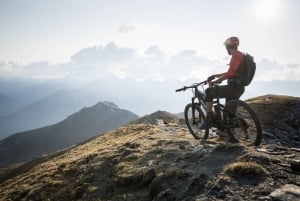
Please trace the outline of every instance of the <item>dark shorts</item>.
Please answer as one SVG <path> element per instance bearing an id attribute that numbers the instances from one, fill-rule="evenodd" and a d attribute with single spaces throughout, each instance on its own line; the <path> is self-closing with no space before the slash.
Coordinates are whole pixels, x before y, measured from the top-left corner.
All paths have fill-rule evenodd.
<path id="1" fill-rule="evenodd" d="M 241 98 L 240 97 L 244 92 L 244 87 L 239 87 L 235 84 L 227 84 L 229 85 L 216 86 L 207 88 L 205 91 L 206 94 L 205 99 L 206 102 L 212 102 L 214 98 L 218 98 L 216 97 L 222 98 L 226 98 L 226 100 L 237 99 Z"/>

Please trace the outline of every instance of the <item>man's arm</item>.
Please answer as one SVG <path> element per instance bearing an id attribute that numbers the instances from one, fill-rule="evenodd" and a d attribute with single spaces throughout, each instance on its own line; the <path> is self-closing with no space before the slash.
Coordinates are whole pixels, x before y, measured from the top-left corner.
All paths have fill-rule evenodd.
<path id="1" fill-rule="evenodd" d="M 243 58 L 243 54 L 239 52 L 235 52 L 237 53 L 233 54 L 230 62 L 228 71 L 224 73 L 218 74 L 213 75 L 209 77 L 207 81 L 209 82 L 209 86 L 212 86 L 217 83 L 221 83 L 223 81 L 227 79 L 235 76 L 236 71 L 238 68 Z M 219 78 L 217 80 L 213 81 L 211 81 L 215 79 L 215 78 Z"/>
<path id="2" fill-rule="evenodd" d="M 223 81 L 227 79 L 225 75 L 227 73 L 222 73 L 220 74 L 216 74 L 215 73 L 214 78 L 218 78 L 214 81 L 209 81 L 209 86 L 212 86 L 217 83 L 221 83 Z"/>

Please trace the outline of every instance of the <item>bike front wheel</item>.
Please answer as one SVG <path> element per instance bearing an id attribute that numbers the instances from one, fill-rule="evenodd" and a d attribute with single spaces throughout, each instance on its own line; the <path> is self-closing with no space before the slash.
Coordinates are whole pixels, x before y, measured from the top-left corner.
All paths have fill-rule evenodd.
<path id="1" fill-rule="evenodd" d="M 232 139 L 237 141 L 248 146 L 257 146 L 261 143 L 262 139 L 262 130 L 260 122 L 255 113 L 249 105 L 244 102 L 240 100 L 231 100 L 226 103 L 225 110 L 224 118 L 226 127 L 227 127 L 227 131 L 229 135 Z"/>
<path id="2" fill-rule="evenodd" d="M 200 105 L 199 104 L 195 104 L 189 103 L 185 108 L 184 112 L 186 124 L 190 132 L 193 136 L 194 138 L 198 140 L 201 139 L 207 139 L 208 135 L 208 132 L 199 129 L 199 128 L 201 124 L 205 119 L 205 117 L 204 113 L 201 109 Z"/>

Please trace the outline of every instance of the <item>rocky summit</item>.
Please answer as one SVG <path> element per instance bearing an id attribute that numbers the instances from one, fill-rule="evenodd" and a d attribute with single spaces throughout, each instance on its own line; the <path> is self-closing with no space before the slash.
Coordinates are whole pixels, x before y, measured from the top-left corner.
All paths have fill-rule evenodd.
<path id="1" fill-rule="evenodd" d="M 4 169 L 0 169 L 0 199 L 5 201 L 14 200 L 73 200 L 134 201 L 138 200 L 155 201 L 192 200 L 196 201 L 209 200 L 300 200 L 300 147 L 298 141 L 300 135 L 298 123 L 300 111 L 298 107 L 300 102 L 299 98 L 268 95 L 247 100 L 251 107 L 256 111 L 263 125 L 264 137 L 262 145 L 258 147 L 248 147 L 238 143 L 230 143 L 224 138 L 213 134 L 205 141 L 195 140 L 184 125 L 180 124 L 180 120 L 168 113 L 162 112 L 147 116 L 144 120 L 128 124 L 106 133 L 78 146 L 71 148 Z"/>

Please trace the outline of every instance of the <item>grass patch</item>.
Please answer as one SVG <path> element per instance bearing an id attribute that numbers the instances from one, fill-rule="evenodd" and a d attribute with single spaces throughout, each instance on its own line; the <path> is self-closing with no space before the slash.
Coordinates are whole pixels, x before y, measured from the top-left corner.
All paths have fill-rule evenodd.
<path id="1" fill-rule="evenodd" d="M 188 177 L 192 175 L 192 173 L 184 169 L 180 169 L 174 168 L 175 169 L 171 169 L 164 174 L 165 178 L 173 178 L 177 179 L 184 178 Z"/>
<path id="2" fill-rule="evenodd" d="M 131 154 L 127 156 L 124 158 L 123 159 L 124 162 L 135 162 L 139 160 L 139 159 L 143 157 L 143 155 L 139 153 L 135 153 Z"/>
<path id="3" fill-rule="evenodd" d="M 97 191 L 98 189 L 98 187 L 96 186 L 89 186 L 87 190 L 88 193 L 93 193 Z"/>
<path id="4" fill-rule="evenodd" d="M 250 177 L 248 178 L 254 177 L 258 177 L 262 176 L 266 174 L 266 170 L 260 165 L 255 162 L 238 162 L 228 165 L 225 169 L 225 173 L 230 175 L 233 176 Z"/>
<path id="5" fill-rule="evenodd" d="M 190 171 L 183 169 L 173 168 L 175 169 L 171 169 L 154 178 L 149 187 L 149 194 L 151 198 L 155 197 L 156 196 L 165 189 L 169 189 L 185 180 L 186 180 L 192 176 L 192 174 Z"/>
<path id="6" fill-rule="evenodd" d="M 142 181 L 143 175 L 142 173 L 141 175 L 141 172 L 132 173 L 134 172 L 130 173 L 124 173 L 116 176 L 115 180 L 115 184 L 116 182 L 117 186 L 122 187 L 131 186 L 131 185 L 140 183 L 141 179 Z"/>

